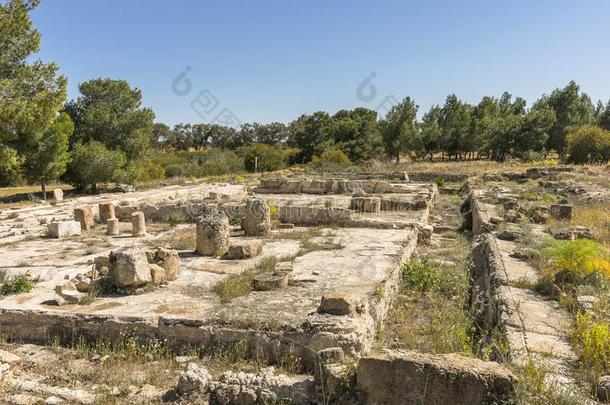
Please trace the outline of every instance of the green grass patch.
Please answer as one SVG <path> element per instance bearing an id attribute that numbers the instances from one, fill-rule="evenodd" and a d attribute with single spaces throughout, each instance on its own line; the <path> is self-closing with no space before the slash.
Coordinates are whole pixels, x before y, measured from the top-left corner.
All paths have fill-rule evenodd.
<path id="1" fill-rule="evenodd" d="M 232 299 L 249 294 L 252 290 L 252 285 L 255 275 L 273 271 L 277 263 L 277 258 L 273 257 L 268 257 L 263 259 L 260 263 L 256 265 L 253 269 L 247 270 L 239 274 L 230 275 L 215 286 L 214 290 L 219 296 L 222 303 L 230 302 Z"/>
<path id="2" fill-rule="evenodd" d="M 38 280 L 32 277 L 29 272 L 24 273 L 14 276 L 9 275 L 5 270 L 0 270 L 0 296 L 3 296 L 16 294 L 30 292 L 34 288 L 36 283 Z"/>

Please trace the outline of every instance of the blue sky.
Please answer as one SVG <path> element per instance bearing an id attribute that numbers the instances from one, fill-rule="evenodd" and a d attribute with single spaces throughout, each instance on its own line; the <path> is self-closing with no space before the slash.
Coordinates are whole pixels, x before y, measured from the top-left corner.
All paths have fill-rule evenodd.
<path id="1" fill-rule="evenodd" d="M 212 122 L 217 112 L 227 107 L 242 122 L 288 122 L 302 114 L 322 110 L 333 111 L 360 106 L 376 109 L 389 95 L 399 99 L 411 95 L 424 111 L 433 104 L 442 103 L 449 92 L 475 104 L 483 95 L 499 95 L 505 90 L 531 101 L 575 79 L 594 101 L 610 99 L 610 0 L 585 1 L 550 0 L 526 1 L 341 1 L 337 0 L 281 1 L 110 0 L 98 1 L 68 0 L 44 0 L 31 16 L 42 35 L 41 59 L 58 63 L 62 73 L 69 78 L 69 98 L 76 97 L 78 83 L 97 77 L 123 78 L 143 91 L 144 105 L 154 108 L 158 122 Z M 172 82 L 187 66 L 191 92 L 181 96 L 172 91 Z M 364 87 L 364 97 L 358 97 L 357 88 L 372 72 L 374 76 Z M 210 99 L 200 98 L 204 89 L 217 101 L 202 107 Z M 199 100 L 199 114 L 190 106 L 193 100 Z M 376 94 L 371 94 L 369 84 L 375 87 Z"/>

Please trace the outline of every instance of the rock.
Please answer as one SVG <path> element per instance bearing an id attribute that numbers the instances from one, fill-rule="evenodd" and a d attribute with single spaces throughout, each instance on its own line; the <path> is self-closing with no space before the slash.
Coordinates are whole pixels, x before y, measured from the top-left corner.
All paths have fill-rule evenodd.
<path id="1" fill-rule="evenodd" d="M 591 232 L 589 228 L 582 226 L 575 225 L 573 226 L 564 227 L 560 228 L 552 228 L 548 230 L 550 234 L 557 239 L 562 240 L 590 239 L 594 239 L 594 236 Z"/>
<path id="2" fill-rule="evenodd" d="M 271 227 L 271 220 L 270 209 L 264 200 L 260 198 L 249 198 L 246 202 L 245 215 L 241 225 L 245 232 L 246 236 L 265 236 L 269 234 Z"/>
<path id="3" fill-rule="evenodd" d="M 595 296 L 589 295 L 581 295 L 576 297 L 577 304 L 580 310 L 583 312 L 591 311 L 596 303 L 599 302 L 599 298 Z"/>
<path id="4" fill-rule="evenodd" d="M 159 248 L 155 251 L 151 252 L 151 257 L 149 260 L 149 252 L 147 252 L 147 259 L 149 263 L 153 263 L 161 267 L 165 270 L 165 276 L 168 281 L 174 280 L 178 278 L 181 272 L 181 261 L 177 251 L 163 248 Z"/>
<path id="5" fill-rule="evenodd" d="M 189 363 L 186 369 L 180 374 L 176 388 L 177 393 L 181 395 L 196 391 L 206 391 L 208 388 L 212 378 L 211 375 L 206 368 L 195 363 Z"/>
<path id="6" fill-rule="evenodd" d="M 550 213 L 553 218 L 560 220 L 571 220 L 572 216 L 573 206 L 570 204 L 552 204 L 550 207 Z"/>
<path id="7" fill-rule="evenodd" d="M 278 228 L 281 229 L 286 230 L 290 229 L 294 229 L 294 224 L 290 223 L 280 223 Z"/>
<path id="8" fill-rule="evenodd" d="M 110 192 L 117 193 L 124 193 L 133 192 L 136 190 L 135 189 L 132 185 L 124 184 L 117 184 L 114 188 L 110 190 Z"/>
<path id="9" fill-rule="evenodd" d="M 29 405 L 40 404 L 42 401 L 42 399 L 36 396 L 27 394 L 16 394 L 5 397 L 9 404 L 16 405 Z"/>
<path id="10" fill-rule="evenodd" d="M 531 179 L 537 179 L 543 176 L 547 176 L 549 173 L 548 171 L 540 168 L 528 168 L 526 171 L 526 176 Z"/>
<path id="11" fill-rule="evenodd" d="M 438 355 L 386 350 L 384 353 L 362 358 L 358 364 L 356 373 L 357 389 L 362 395 L 362 402 L 369 404 L 440 404 L 463 405 L 491 403 L 509 403 L 513 396 L 516 379 L 512 372 L 495 362 L 487 362 L 472 358 L 451 354 Z"/>
<path id="12" fill-rule="evenodd" d="M 16 355 L 1 349 L 0 350 L 0 363 L 6 363 L 11 364 L 16 363 L 21 361 L 20 357 Z"/>
<path id="13" fill-rule="evenodd" d="M 94 259 L 94 268 L 99 272 L 102 268 L 103 267 L 110 268 L 110 260 L 108 256 L 99 256 Z"/>
<path id="14" fill-rule="evenodd" d="M 229 246 L 230 227 L 228 218 L 224 212 L 218 209 L 218 206 L 212 205 L 207 205 L 203 207 L 203 213 L 197 220 L 197 231 L 196 253 L 208 256 L 221 256 L 228 250 Z"/>
<path id="15" fill-rule="evenodd" d="M 610 402 L 610 375 L 604 375 L 599 378 L 599 380 L 596 393 L 599 400 L 606 403 Z"/>
<path id="16" fill-rule="evenodd" d="M 366 197 L 367 195 L 367 193 L 361 188 L 355 188 L 352 193 L 352 197 Z"/>
<path id="17" fill-rule="evenodd" d="M 504 218 L 497 216 L 491 216 L 489 220 L 489 222 L 496 225 L 500 224 L 504 222 Z"/>
<path id="18" fill-rule="evenodd" d="M 1 377 L 6 373 L 9 371 L 11 366 L 7 363 L 4 363 L 0 362 L 0 377 Z"/>
<path id="19" fill-rule="evenodd" d="M 124 287 L 137 287 L 152 281 L 149 265 L 144 252 L 141 249 L 135 248 L 121 252 L 111 252 L 109 256 L 110 262 L 109 276 L 114 286 L 121 288 Z"/>
<path id="20" fill-rule="evenodd" d="M 51 396 L 45 399 L 45 404 L 50 405 L 56 405 L 61 404 L 66 402 L 62 399 L 58 397 L 55 396 Z"/>
<path id="21" fill-rule="evenodd" d="M 341 363 L 344 359 L 344 350 L 340 347 L 331 347 L 318 351 L 318 357 L 322 363 Z"/>
<path id="22" fill-rule="evenodd" d="M 520 247 L 522 248 L 515 248 L 513 252 L 509 255 L 512 257 L 523 260 L 527 260 L 534 259 L 540 256 L 540 251 L 532 248 L 524 247 Z"/>
<path id="23" fill-rule="evenodd" d="M 361 300 L 354 296 L 343 292 L 332 292 L 325 295 L 321 298 L 321 302 L 317 312 L 334 315 L 354 315 L 358 313 L 363 313 L 365 309 L 365 304 L 363 304 Z"/>
<path id="24" fill-rule="evenodd" d="M 106 220 L 107 230 L 106 234 L 110 236 L 116 236 L 120 234 L 119 224 L 119 220 L 115 218 L 108 218 L 110 219 Z"/>
<path id="25" fill-rule="evenodd" d="M 428 224 L 424 224 L 420 226 L 418 225 L 419 230 L 418 237 L 418 241 L 421 243 L 427 244 L 429 245 L 432 239 L 432 235 L 434 234 L 434 227 Z"/>
<path id="26" fill-rule="evenodd" d="M 55 299 L 58 305 L 71 304 L 78 304 L 82 298 L 82 294 L 77 290 L 75 285 L 70 281 L 64 283 L 55 287 Z"/>
<path id="27" fill-rule="evenodd" d="M 167 282 L 165 269 L 158 265 L 153 263 L 154 264 L 149 264 L 150 271 L 152 282 L 156 284 L 160 284 L 166 282 L 166 280 Z"/>
<path id="28" fill-rule="evenodd" d="M 79 235 L 81 234 L 81 224 L 76 221 L 66 221 L 62 222 L 51 222 L 48 226 L 48 236 L 52 238 L 61 238 Z"/>
<path id="29" fill-rule="evenodd" d="M 86 231 L 90 230 L 94 225 L 94 216 L 92 211 L 90 207 L 83 207 L 79 208 L 74 208 L 74 216 L 75 220 L 81 224 L 81 230 Z"/>
<path id="30" fill-rule="evenodd" d="M 59 202 L 63 201 L 63 196 L 64 194 L 62 190 L 60 189 L 54 189 L 53 192 L 53 199 L 55 202 Z"/>
<path id="31" fill-rule="evenodd" d="M 506 226 L 499 230 L 497 236 L 498 238 L 503 240 L 512 241 L 516 240 L 520 238 L 524 235 L 524 232 L 519 226 L 509 223 Z"/>
<path id="32" fill-rule="evenodd" d="M 381 199 L 378 197 L 352 197 L 350 203 L 350 209 L 358 212 L 377 213 L 381 211 Z"/>
<path id="33" fill-rule="evenodd" d="M 136 237 L 146 236 L 145 218 L 144 213 L 139 211 L 131 214 L 132 230 L 132 236 Z"/>
<path id="34" fill-rule="evenodd" d="M 262 249 L 263 243 L 259 240 L 244 240 L 231 243 L 229 247 L 228 251 L 223 258 L 230 260 L 237 260 L 246 259 L 258 256 Z"/>
<path id="35" fill-rule="evenodd" d="M 85 293 L 89 291 L 91 287 L 91 278 L 85 276 L 81 274 L 79 274 L 70 280 L 75 286 L 76 290 L 82 293 Z"/>
<path id="36" fill-rule="evenodd" d="M 253 283 L 253 289 L 256 291 L 266 291 L 285 287 L 288 285 L 290 278 L 290 272 L 279 271 L 275 271 L 261 274 L 254 276 Z"/>
<path id="37" fill-rule="evenodd" d="M 107 220 L 112 218 L 116 218 L 115 213 L 115 208 L 113 204 L 114 203 L 99 203 L 98 206 L 100 221 L 103 224 L 105 224 Z"/>
<path id="38" fill-rule="evenodd" d="M 510 210 L 505 212 L 504 217 L 505 221 L 511 223 L 516 223 L 520 222 L 525 219 L 524 215 L 518 211 L 516 210 Z"/>

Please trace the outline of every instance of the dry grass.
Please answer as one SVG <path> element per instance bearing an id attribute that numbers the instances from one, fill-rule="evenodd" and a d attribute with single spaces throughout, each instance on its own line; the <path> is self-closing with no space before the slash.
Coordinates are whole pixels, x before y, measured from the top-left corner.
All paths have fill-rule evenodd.
<path id="1" fill-rule="evenodd" d="M 549 226 L 578 225 L 586 226 L 591 229 L 598 242 L 605 246 L 608 249 L 610 249 L 610 202 L 602 202 L 604 203 L 586 204 L 580 204 L 574 205 L 573 212 L 573 218 L 569 221 L 558 221 L 554 220 L 550 221 Z"/>

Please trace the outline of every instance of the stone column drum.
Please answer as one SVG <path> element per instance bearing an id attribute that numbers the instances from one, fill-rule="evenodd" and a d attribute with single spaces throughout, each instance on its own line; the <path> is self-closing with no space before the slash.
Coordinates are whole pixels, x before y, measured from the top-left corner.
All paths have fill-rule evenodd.
<path id="1" fill-rule="evenodd" d="M 143 212 L 138 211 L 131 214 L 132 228 L 132 233 L 134 237 L 146 236 L 145 218 Z"/>
<path id="2" fill-rule="evenodd" d="M 100 220 L 102 224 L 105 224 L 108 219 L 115 218 L 115 212 L 114 205 L 111 203 L 100 203 L 99 206 L 99 212 Z"/>
<path id="3" fill-rule="evenodd" d="M 106 221 L 107 226 L 107 235 L 114 236 L 118 235 L 120 234 L 119 225 L 119 220 L 115 218 L 111 218 Z"/>
<path id="4" fill-rule="evenodd" d="M 220 210 L 214 205 L 204 206 L 203 213 L 197 220 L 196 237 L 196 253 L 208 256 L 220 256 L 227 252 L 229 245 L 230 228 L 228 218 L 224 212 Z"/>
<path id="5" fill-rule="evenodd" d="M 265 201 L 261 198 L 255 198 L 247 199 L 245 210 L 245 216 L 241 224 L 247 236 L 261 236 L 268 235 L 271 229 L 271 219 L 270 210 Z"/>
<path id="6" fill-rule="evenodd" d="M 83 207 L 79 208 L 74 208 L 74 217 L 76 221 L 80 222 L 82 231 L 87 231 L 91 229 L 94 225 L 94 218 L 93 213 L 90 207 Z"/>

